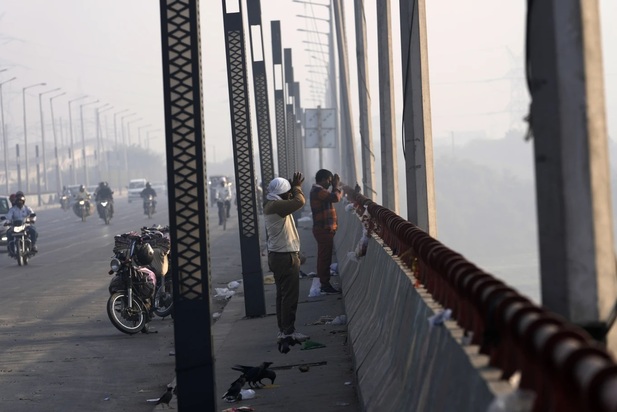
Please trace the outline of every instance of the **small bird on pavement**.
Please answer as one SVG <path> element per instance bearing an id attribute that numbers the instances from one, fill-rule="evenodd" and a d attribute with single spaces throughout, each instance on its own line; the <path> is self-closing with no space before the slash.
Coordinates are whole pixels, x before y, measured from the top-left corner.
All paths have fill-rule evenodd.
<path id="1" fill-rule="evenodd" d="M 231 369 L 243 372 L 246 378 L 246 382 L 248 382 L 251 388 L 259 387 L 257 382 L 265 378 L 269 378 L 273 381 L 271 373 L 268 374 L 268 376 L 264 375 L 264 371 L 268 369 L 272 362 L 263 362 L 261 365 L 253 367 L 249 366 L 239 365 L 234 365 Z"/>
<path id="2" fill-rule="evenodd" d="M 168 408 L 173 409 L 169 404 L 173 397 L 173 393 L 171 392 L 175 389 L 174 388 L 173 386 L 168 386 L 166 391 L 161 397 L 154 399 L 148 399 L 147 402 L 151 402 L 156 404 L 157 405 L 161 404 L 162 406 L 166 404 Z"/>
<path id="3" fill-rule="evenodd" d="M 246 378 L 244 374 L 243 374 L 231 384 L 229 388 L 222 397 L 223 400 L 224 398 L 227 402 L 231 403 L 242 399 L 241 392 L 242 388 L 246 382 Z"/>
<path id="4" fill-rule="evenodd" d="M 271 384 L 274 384 L 274 380 L 276 379 L 276 374 L 274 370 L 267 368 L 263 370 L 262 376 L 258 379 L 258 383 L 262 385 L 262 386 L 266 386 L 265 385 L 262 381 L 262 379 L 269 379 L 271 380 Z"/>

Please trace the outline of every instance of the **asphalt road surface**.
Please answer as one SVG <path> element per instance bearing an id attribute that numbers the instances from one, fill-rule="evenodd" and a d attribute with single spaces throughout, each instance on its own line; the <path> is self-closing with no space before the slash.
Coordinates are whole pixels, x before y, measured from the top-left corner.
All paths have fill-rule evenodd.
<path id="1" fill-rule="evenodd" d="M 152 224 L 168 224 L 168 213 L 165 199 L 160 199 L 157 213 L 150 221 L 143 213 L 140 202 L 128 203 L 125 197 L 115 201 L 116 214 L 108 227 L 94 214 L 83 223 L 72 211 L 65 212 L 60 209 L 37 210 L 38 252 L 27 266 L 21 267 L 3 251 L 0 255 L 0 393 L 0 411 L 152 411 L 153 405 L 145 401 L 160 396 L 173 377 L 174 359 L 170 354 L 173 349 L 173 320 L 156 318 L 150 324 L 157 333 L 129 335 L 121 333 L 109 321 L 106 310 L 110 277 L 107 273 L 112 252 L 114 235 Z M 212 283 L 214 288 L 241 277 L 241 272 L 237 249 L 229 246 L 237 236 L 237 217 L 233 213 L 225 233 L 217 226 L 210 225 L 210 243 L 212 247 Z M 225 243 L 225 250 L 215 251 L 215 245 Z M 215 210 L 210 208 L 210 218 L 215 217 Z"/>

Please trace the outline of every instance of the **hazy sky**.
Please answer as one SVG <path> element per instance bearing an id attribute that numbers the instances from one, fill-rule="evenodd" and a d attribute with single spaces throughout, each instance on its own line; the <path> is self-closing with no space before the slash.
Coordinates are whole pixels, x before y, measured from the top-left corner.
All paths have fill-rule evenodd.
<path id="1" fill-rule="evenodd" d="M 5 115 L 12 148 L 15 139 L 23 133 L 22 88 L 45 81 L 47 86 L 31 88 L 25 93 L 29 130 L 32 140 L 40 139 L 38 94 L 59 87 L 68 94 L 55 100 L 56 116 L 68 120 L 68 100 L 86 94 L 115 108 L 107 114 L 123 110 L 135 113 L 133 126 L 152 131 L 151 147 L 163 153 L 163 109 L 161 73 L 159 1 L 153 0 L 0 0 L 0 69 L 8 69 L 0 74 L 0 82 L 14 77 L 18 78 L 3 86 Z M 436 145 L 479 133 L 491 138 L 501 138 L 511 125 L 510 101 L 513 88 L 525 87 L 522 71 L 526 1 L 474 0 L 470 2 L 455 0 L 427 1 L 427 9 L 433 134 Z M 216 0 L 200 1 L 201 21 L 205 123 L 208 159 L 220 161 L 231 156 L 231 144 L 221 1 Z M 283 47 L 293 49 L 295 77 L 300 80 L 304 107 L 312 107 L 316 102 L 311 99 L 310 81 L 319 83 L 324 78 L 308 71 L 320 71 L 308 65 L 321 64 L 304 49 L 318 47 L 302 41 L 316 41 L 319 35 L 309 35 L 296 29 L 327 31 L 327 23 L 295 16 L 299 14 L 327 18 L 327 8 L 286 0 L 262 0 L 262 17 L 266 48 L 266 60 L 270 68 L 270 20 L 282 20 Z M 617 137 L 617 29 L 606 16 L 617 16 L 617 1 L 601 0 L 609 134 Z M 375 1 L 365 1 L 366 9 L 369 67 L 373 116 L 378 116 Z M 401 111 L 398 1 L 392 1 L 392 25 L 397 114 Z M 345 1 L 352 91 L 357 87 L 354 32 L 353 1 Z M 93 105 L 83 109 L 85 118 L 93 118 Z M 44 111 L 49 109 L 49 94 L 43 97 Z M 522 99 L 527 101 L 527 91 L 523 90 Z M 355 106 L 354 119 L 359 118 Z M 107 115 L 110 128 L 112 116 Z"/>

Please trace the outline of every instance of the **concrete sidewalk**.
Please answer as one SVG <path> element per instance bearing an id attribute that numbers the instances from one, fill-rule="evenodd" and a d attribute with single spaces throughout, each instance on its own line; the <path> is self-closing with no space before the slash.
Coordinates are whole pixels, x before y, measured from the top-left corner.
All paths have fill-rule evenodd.
<path id="1" fill-rule="evenodd" d="M 347 341 L 347 325 L 324 324 L 322 320 L 326 317 L 333 318 L 344 313 L 343 295 L 325 295 L 308 298 L 312 277 L 300 278 L 300 297 L 296 325 L 297 330 L 310 336 L 311 341 L 326 345 L 318 349 L 303 350 L 301 345 L 294 345 L 288 355 L 278 352 L 276 337 L 278 332 L 275 314 L 275 285 L 265 282 L 264 287 L 267 315 L 261 318 L 245 319 L 244 295 L 241 290 L 232 297 L 213 327 L 218 401 L 218 412 L 233 407 L 250 406 L 256 411 L 359 411 L 350 346 Z M 230 369 L 235 364 L 255 366 L 265 361 L 270 362 L 277 375 L 273 386 L 268 379 L 266 388 L 256 390 L 255 398 L 232 403 L 220 399 L 232 382 L 240 376 L 240 372 Z M 299 231 L 303 251 L 308 258 L 302 269 L 306 273 L 314 272 L 316 267 L 316 244 L 311 231 L 312 222 L 300 223 Z M 262 256 L 263 274 L 267 278 L 272 276 L 267 267 L 266 256 Z M 334 276 L 331 283 L 340 288 L 340 277 Z M 175 396 L 170 405 L 178 408 Z M 302 372 L 300 366 L 308 367 L 308 371 Z M 249 389 L 248 383 L 243 389 Z"/>

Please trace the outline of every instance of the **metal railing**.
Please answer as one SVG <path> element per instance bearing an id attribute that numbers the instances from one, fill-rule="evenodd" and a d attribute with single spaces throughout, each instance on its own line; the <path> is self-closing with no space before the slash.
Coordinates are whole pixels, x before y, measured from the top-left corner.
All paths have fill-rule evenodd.
<path id="1" fill-rule="evenodd" d="M 490 365 L 502 371 L 502 379 L 509 379 L 515 372 L 520 372 L 520 388 L 535 392 L 534 411 L 578 412 L 583 411 L 617 411 L 617 365 L 602 345 L 592 339 L 587 332 L 537 305 L 495 277 L 485 272 L 414 225 L 393 212 L 358 193 L 352 187 L 344 186 L 344 192 L 349 200 L 353 202 L 358 214 L 362 215 L 366 207 L 370 216 L 368 226 L 414 274 L 417 284 L 425 287 L 436 301 L 444 307 L 452 310 L 452 317 L 464 331 L 471 344 L 479 345 L 480 352 L 489 356 Z"/>

